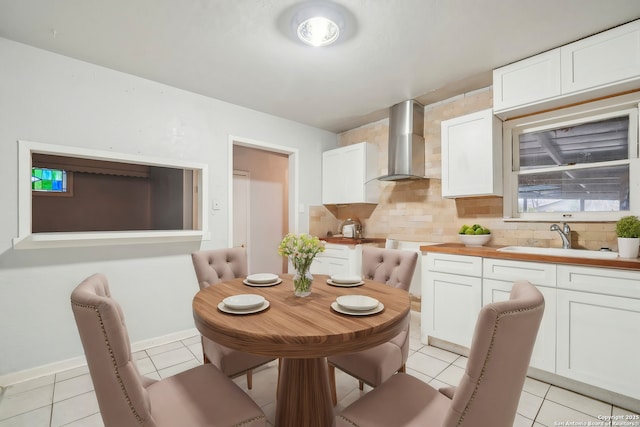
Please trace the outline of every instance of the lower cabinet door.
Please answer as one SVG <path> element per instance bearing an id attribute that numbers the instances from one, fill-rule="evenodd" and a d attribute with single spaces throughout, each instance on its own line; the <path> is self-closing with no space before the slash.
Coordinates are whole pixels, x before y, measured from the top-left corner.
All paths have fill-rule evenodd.
<path id="1" fill-rule="evenodd" d="M 451 274 L 427 271 L 425 281 L 426 295 L 422 296 L 423 319 L 427 322 L 427 335 L 459 345 L 470 347 L 477 316 L 481 308 L 482 288 L 482 281 L 480 277 L 462 276 Z"/>
<path id="2" fill-rule="evenodd" d="M 542 370 L 555 373 L 556 365 L 556 288 L 537 287 L 543 295 L 545 302 L 545 310 L 538 333 L 531 359 L 530 366 Z M 500 301 L 508 300 L 513 283 L 510 281 L 501 281 L 489 279 L 483 279 L 483 305 Z"/>
<path id="3" fill-rule="evenodd" d="M 319 257 L 319 256 L 313 259 L 310 269 L 311 274 L 324 274 L 328 275 L 341 274 L 350 274 L 349 263 L 347 259 L 327 257 Z"/>
<path id="4" fill-rule="evenodd" d="M 558 346 L 557 373 L 561 375 L 640 400 L 640 364 L 638 360 L 640 353 L 640 299 L 622 297 L 559 289 L 557 293 L 558 303 Z"/>

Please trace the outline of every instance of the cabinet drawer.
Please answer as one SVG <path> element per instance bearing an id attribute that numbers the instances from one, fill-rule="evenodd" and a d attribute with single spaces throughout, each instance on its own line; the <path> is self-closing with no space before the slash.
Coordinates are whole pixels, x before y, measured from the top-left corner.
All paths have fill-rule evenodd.
<path id="1" fill-rule="evenodd" d="M 535 285 L 539 286 L 552 287 L 556 286 L 556 264 L 549 264 L 532 262 L 485 258 L 483 262 L 483 277 L 496 280 L 509 281 L 526 280 Z"/>
<path id="2" fill-rule="evenodd" d="M 428 252 L 426 258 L 426 268 L 430 271 L 440 272 L 479 277 L 482 275 L 482 258 L 471 256 L 445 254 Z"/>
<path id="3" fill-rule="evenodd" d="M 325 251 L 318 254 L 317 253 L 317 257 L 323 257 L 338 258 L 349 259 L 349 247 L 344 245 L 337 245 L 325 244 Z"/>
<path id="4" fill-rule="evenodd" d="M 572 266 L 568 265 L 559 265 L 557 270 L 558 276 L 558 288 L 625 297 L 640 299 L 640 271 L 619 270 L 603 268 Z"/>

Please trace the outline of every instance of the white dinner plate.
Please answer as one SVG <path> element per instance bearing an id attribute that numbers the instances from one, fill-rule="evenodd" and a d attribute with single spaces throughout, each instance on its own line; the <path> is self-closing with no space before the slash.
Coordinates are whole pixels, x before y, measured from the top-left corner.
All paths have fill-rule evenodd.
<path id="1" fill-rule="evenodd" d="M 357 275 L 343 274 L 336 274 L 338 275 L 333 275 L 329 278 L 335 283 L 346 284 L 350 284 L 357 283 L 362 281 L 361 277 Z"/>
<path id="2" fill-rule="evenodd" d="M 384 305 L 381 303 L 378 304 L 378 306 L 371 310 L 364 311 L 362 310 L 357 310 L 355 311 L 346 309 L 342 307 L 335 301 L 331 303 L 331 308 L 335 311 L 343 314 L 357 316 L 362 316 L 376 314 L 384 310 Z"/>
<path id="3" fill-rule="evenodd" d="M 282 282 L 282 278 L 277 278 L 275 281 L 262 283 L 256 283 L 248 281 L 247 279 L 243 280 L 243 284 L 254 287 L 267 287 L 276 285 Z"/>
<path id="4" fill-rule="evenodd" d="M 228 307 L 221 301 L 217 306 L 220 311 L 230 314 L 250 314 L 259 312 L 264 310 L 269 307 L 270 304 L 268 300 L 265 300 L 263 304 L 257 307 L 241 310 L 236 309 L 232 309 Z"/>
<path id="5" fill-rule="evenodd" d="M 364 295 L 344 295 L 336 298 L 336 301 L 341 308 L 352 311 L 365 311 L 375 309 L 379 305 L 379 301 L 377 299 Z"/>
<path id="6" fill-rule="evenodd" d="M 266 283 L 275 282 L 278 278 L 279 276 L 275 274 L 269 273 L 259 273 L 257 274 L 253 274 L 246 277 L 246 281 L 253 283 Z"/>
<path id="7" fill-rule="evenodd" d="M 265 300 L 263 296 L 254 294 L 238 294 L 240 295 L 235 295 L 224 298 L 222 302 L 223 302 L 226 307 L 233 309 L 240 310 L 244 310 L 254 308 L 259 306 L 263 304 Z"/>
<path id="8" fill-rule="evenodd" d="M 334 286 L 341 287 L 354 287 L 363 285 L 365 282 L 361 280 L 361 281 L 353 283 L 337 283 L 330 279 L 327 279 L 327 284 Z"/>

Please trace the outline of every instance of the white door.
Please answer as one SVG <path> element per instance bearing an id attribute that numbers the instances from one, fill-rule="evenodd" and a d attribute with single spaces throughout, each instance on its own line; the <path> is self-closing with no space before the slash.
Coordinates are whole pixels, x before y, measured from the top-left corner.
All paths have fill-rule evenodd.
<path id="1" fill-rule="evenodd" d="M 233 210 L 234 214 L 233 221 L 233 247 L 247 247 L 249 242 L 249 219 L 250 205 L 249 190 L 250 176 L 248 172 L 234 170 L 233 175 Z"/>

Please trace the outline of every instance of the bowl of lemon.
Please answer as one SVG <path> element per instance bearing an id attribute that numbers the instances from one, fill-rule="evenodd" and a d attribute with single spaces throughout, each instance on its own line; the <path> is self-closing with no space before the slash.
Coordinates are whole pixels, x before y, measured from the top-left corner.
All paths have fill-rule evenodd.
<path id="1" fill-rule="evenodd" d="M 458 236 L 463 244 L 468 247 L 477 247 L 484 246 L 491 238 L 491 233 L 489 229 L 483 226 L 478 224 L 471 225 L 473 226 L 463 225 L 458 232 Z"/>

